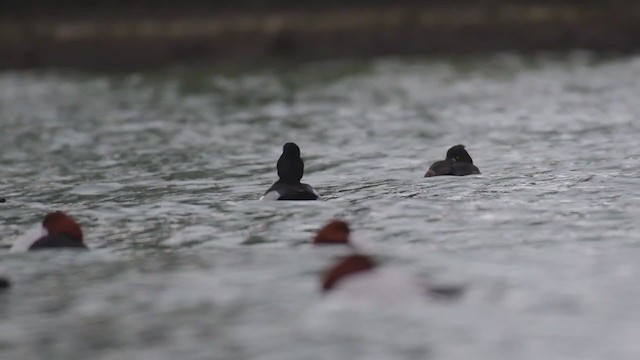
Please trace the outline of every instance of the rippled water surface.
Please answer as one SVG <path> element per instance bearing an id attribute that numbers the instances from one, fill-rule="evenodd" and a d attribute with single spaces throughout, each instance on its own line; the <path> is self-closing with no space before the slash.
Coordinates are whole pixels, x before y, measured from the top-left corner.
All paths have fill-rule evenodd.
<path id="1" fill-rule="evenodd" d="M 562 56 L 523 57 L 504 55 L 479 58 L 418 60 L 388 59 L 364 62 L 329 62 L 245 71 L 177 69 L 154 73 L 113 75 L 60 72 L 6 72 L 0 74 L 0 195 L 0 261 L 1 272 L 13 280 L 13 288 L 0 294 L 0 359 L 552 359 L 637 359 L 640 355 L 640 227 L 637 223 L 640 213 L 640 57 L 602 59 L 579 53 Z M 347 249 L 315 249 L 307 245 L 315 230 L 333 216 L 350 221 L 356 243 L 388 268 L 423 282 L 463 285 L 467 290 L 457 302 L 412 296 L 392 281 L 361 295 L 344 291 L 322 296 L 318 289 L 318 274 Z M 78 218 L 92 252 L 64 252 L 7 253 L 12 240 L 56 208 Z M 304 180 L 317 188 L 324 202 L 257 202 L 276 177 L 275 164 L 284 142 L 298 142 L 307 165 Z M 478 176 L 422 178 L 431 162 L 443 158 L 448 146 L 464 143 L 483 174 Z"/>

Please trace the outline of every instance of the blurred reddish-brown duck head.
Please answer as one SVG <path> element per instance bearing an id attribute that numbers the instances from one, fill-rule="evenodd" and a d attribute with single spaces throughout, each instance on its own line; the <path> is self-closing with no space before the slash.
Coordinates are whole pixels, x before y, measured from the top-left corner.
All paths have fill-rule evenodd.
<path id="1" fill-rule="evenodd" d="M 331 245 L 340 244 L 345 245 L 350 244 L 350 231 L 349 227 L 347 223 L 341 220 L 334 219 L 332 220 L 319 230 L 313 240 L 313 245 Z"/>

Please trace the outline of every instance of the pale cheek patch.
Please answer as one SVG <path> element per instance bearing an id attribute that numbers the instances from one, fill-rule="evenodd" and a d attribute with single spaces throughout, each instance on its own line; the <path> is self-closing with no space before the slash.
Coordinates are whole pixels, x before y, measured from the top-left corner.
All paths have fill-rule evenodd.
<path id="1" fill-rule="evenodd" d="M 9 251 L 12 252 L 25 252 L 38 240 L 43 237 L 48 235 L 48 231 L 40 224 L 37 225 L 18 237 L 16 239 L 11 247 Z"/>

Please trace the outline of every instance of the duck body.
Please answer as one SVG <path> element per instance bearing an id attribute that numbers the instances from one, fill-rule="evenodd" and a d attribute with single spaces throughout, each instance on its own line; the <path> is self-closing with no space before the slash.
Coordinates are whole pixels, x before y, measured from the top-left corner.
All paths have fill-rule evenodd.
<path id="1" fill-rule="evenodd" d="M 326 270 L 321 276 L 321 290 L 326 293 L 337 291 L 348 291 L 351 296 L 371 298 L 375 297 L 388 304 L 396 303 L 399 297 L 421 299 L 427 296 L 434 299 L 445 300 L 455 299 L 463 295 L 465 288 L 459 285 L 451 284 L 429 284 L 422 281 L 413 275 L 399 268 L 387 267 L 381 267 L 369 255 L 354 253 L 340 259 Z"/>
<path id="2" fill-rule="evenodd" d="M 307 184 L 303 183 L 291 184 L 279 180 L 267 190 L 262 199 L 265 200 L 316 200 L 320 197 L 314 188 Z"/>
<path id="3" fill-rule="evenodd" d="M 74 248 L 87 249 L 86 245 L 79 242 L 71 236 L 66 234 L 56 234 L 52 235 L 49 235 L 42 237 L 34 242 L 29 248 L 29 250 L 33 250 L 49 248 Z"/>
<path id="4" fill-rule="evenodd" d="M 457 162 L 449 160 L 443 160 L 433 163 L 425 175 L 425 177 L 438 176 L 450 175 L 451 176 L 463 176 L 475 174 L 480 174 L 480 171 L 475 165 L 468 163 Z"/>

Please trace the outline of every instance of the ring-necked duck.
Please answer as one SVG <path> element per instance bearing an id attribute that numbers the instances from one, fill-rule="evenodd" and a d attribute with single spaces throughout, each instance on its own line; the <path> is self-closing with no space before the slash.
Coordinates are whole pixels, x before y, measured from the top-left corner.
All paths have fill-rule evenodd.
<path id="1" fill-rule="evenodd" d="M 283 148 L 283 152 L 277 163 L 277 171 L 279 178 L 264 194 L 261 200 L 316 200 L 321 198 L 314 188 L 309 185 L 300 182 L 304 172 L 304 163 L 300 156 L 300 148 L 294 143 L 286 143 Z"/>
<path id="2" fill-rule="evenodd" d="M 475 174 L 480 174 L 480 170 L 473 164 L 473 161 L 469 154 L 465 149 L 465 145 L 457 145 L 450 148 L 447 152 L 445 160 L 438 161 L 431 165 L 424 177 L 438 176 L 445 175 L 461 176 Z"/>

